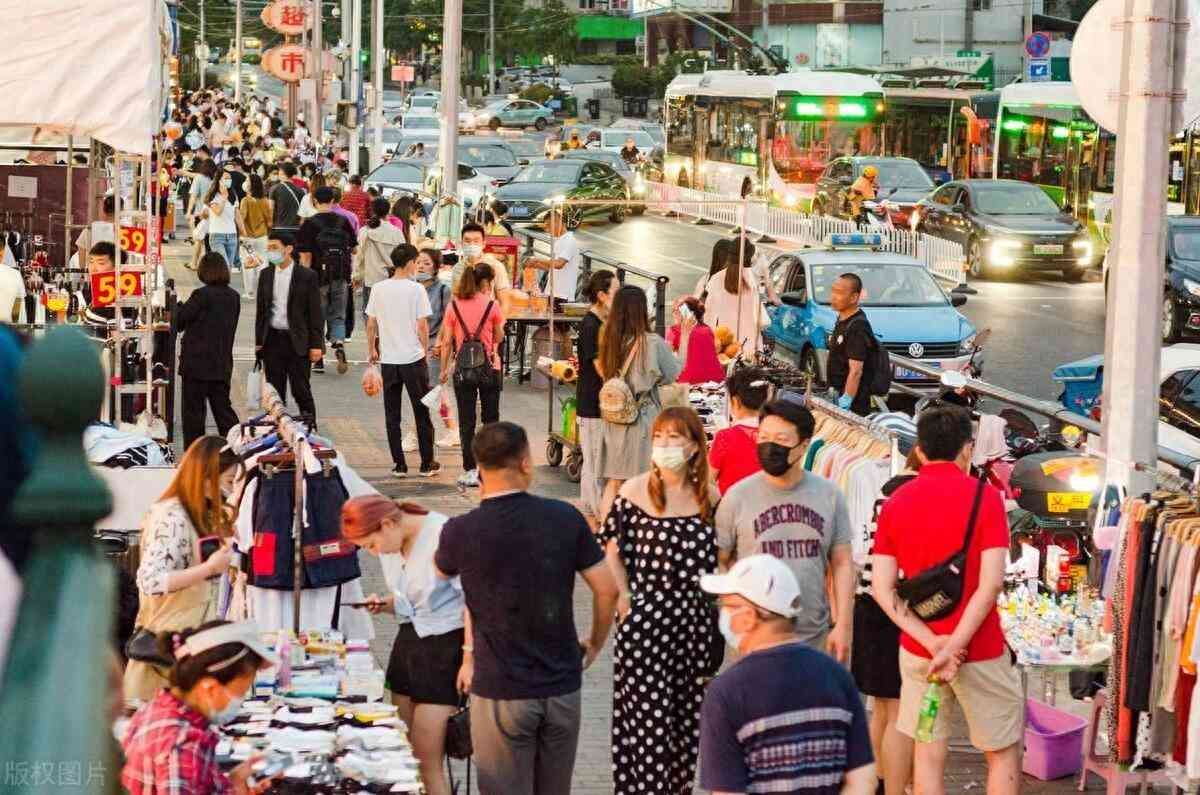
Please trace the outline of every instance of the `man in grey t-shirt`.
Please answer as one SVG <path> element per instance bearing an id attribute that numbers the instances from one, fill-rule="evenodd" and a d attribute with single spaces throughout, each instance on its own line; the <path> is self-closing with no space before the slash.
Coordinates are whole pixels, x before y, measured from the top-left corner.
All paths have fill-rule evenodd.
<path id="1" fill-rule="evenodd" d="M 853 610 L 854 571 L 852 562 L 850 526 L 846 499 L 832 482 L 803 470 L 803 460 L 816 424 L 807 408 L 785 401 L 774 401 L 763 407 L 757 437 L 757 454 L 764 470 L 737 482 L 724 496 L 716 514 L 720 565 L 727 567 L 735 561 L 760 553 L 771 554 L 788 564 L 800 585 L 801 605 L 794 624 L 800 639 L 846 663 L 848 659 Z M 831 612 L 826 590 L 826 574 L 832 569 L 834 593 L 838 613 L 831 629 Z"/>

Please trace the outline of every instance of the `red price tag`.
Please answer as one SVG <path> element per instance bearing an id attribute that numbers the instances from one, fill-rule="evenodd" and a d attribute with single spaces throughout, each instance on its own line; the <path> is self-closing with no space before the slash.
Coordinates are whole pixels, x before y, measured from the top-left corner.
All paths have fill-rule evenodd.
<path id="1" fill-rule="evenodd" d="M 146 253 L 148 240 L 147 229 L 140 227 L 120 226 L 120 248 L 124 251 L 134 254 L 143 255 Z"/>
<path id="2" fill-rule="evenodd" d="M 91 305 L 99 307 L 110 306 L 116 301 L 118 292 L 117 275 L 113 270 L 108 272 L 97 273 L 91 274 Z M 120 296 L 125 297 L 143 295 L 143 289 L 142 274 L 138 272 L 122 272 L 120 279 Z"/>

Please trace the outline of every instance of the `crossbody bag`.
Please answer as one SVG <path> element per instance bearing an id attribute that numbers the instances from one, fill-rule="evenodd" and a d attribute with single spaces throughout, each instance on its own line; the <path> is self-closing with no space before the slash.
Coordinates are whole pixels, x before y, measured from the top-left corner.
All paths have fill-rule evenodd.
<path id="1" fill-rule="evenodd" d="M 897 593 L 923 622 L 928 622 L 945 618 L 955 611 L 961 602 L 963 594 L 963 582 L 967 556 L 972 539 L 986 482 L 981 479 L 978 483 L 969 517 L 963 544 L 959 550 L 941 563 L 899 583 Z"/>

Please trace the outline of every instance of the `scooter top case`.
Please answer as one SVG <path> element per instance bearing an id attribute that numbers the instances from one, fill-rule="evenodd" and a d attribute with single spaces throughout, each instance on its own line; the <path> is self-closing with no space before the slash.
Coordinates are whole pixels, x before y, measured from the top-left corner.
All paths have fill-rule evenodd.
<path id="1" fill-rule="evenodd" d="M 1018 505 L 1038 517 L 1055 522 L 1087 523 L 1089 519 L 1089 512 L 1097 506 L 1103 485 L 1103 474 L 1100 461 L 1072 452 L 1045 452 L 1028 455 L 1015 462 L 1009 483 L 1016 495 Z"/>

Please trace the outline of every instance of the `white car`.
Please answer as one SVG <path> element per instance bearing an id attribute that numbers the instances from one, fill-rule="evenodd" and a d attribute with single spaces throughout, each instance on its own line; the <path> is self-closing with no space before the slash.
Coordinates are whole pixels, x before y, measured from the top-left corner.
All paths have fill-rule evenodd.
<path id="1" fill-rule="evenodd" d="M 1177 344 L 1162 348 L 1160 362 L 1160 380 L 1158 439 L 1159 445 L 1192 458 L 1200 460 L 1200 344 Z"/>
<path id="2" fill-rule="evenodd" d="M 649 158 L 655 146 L 653 139 L 644 130 L 604 128 L 599 128 L 600 139 L 595 145 L 590 145 L 586 148 L 610 152 L 619 153 L 624 146 L 626 140 L 631 137 L 640 153 Z"/>
<path id="3" fill-rule="evenodd" d="M 436 112 L 440 99 L 438 95 L 435 94 L 431 95 L 413 95 L 409 97 L 406 104 L 408 111 L 427 109 L 431 112 Z"/>
<path id="4" fill-rule="evenodd" d="M 408 141 L 438 141 L 440 137 L 441 124 L 439 119 L 434 113 L 411 110 L 403 116 L 399 126 L 401 131 L 403 140 Z"/>
<path id="5" fill-rule="evenodd" d="M 440 177 L 440 167 L 437 162 L 431 159 L 396 158 L 381 165 L 365 177 L 364 188 L 376 187 L 384 198 L 392 199 L 397 193 L 436 194 Z M 492 178 L 468 165 L 460 163 L 458 175 L 459 195 L 471 206 L 476 206 L 492 188 Z"/>

